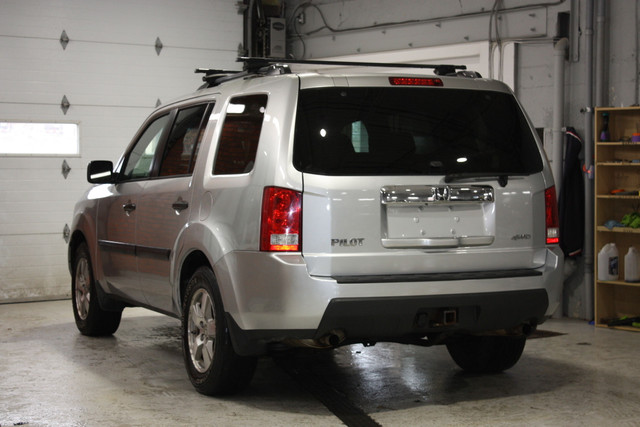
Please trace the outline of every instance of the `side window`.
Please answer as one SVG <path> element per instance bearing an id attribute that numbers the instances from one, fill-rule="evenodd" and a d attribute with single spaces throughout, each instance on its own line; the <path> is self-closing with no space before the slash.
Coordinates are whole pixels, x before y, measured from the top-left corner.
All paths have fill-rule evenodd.
<path id="1" fill-rule="evenodd" d="M 255 159 L 268 97 L 264 95 L 252 95 L 233 98 L 228 107 L 220 138 L 216 159 L 214 165 L 213 173 L 218 175 L 247 173 L 253 169 Z"/>
<path id="2" fill-rule="evenodd" d="M 129 155 L 122 175 L 124 179 L 136 179 L 149 177 L 153 167 L 153 159 L 165 128 L 169 119 L 168 114 L 157 119 L 150 124 L 138 140 Z"/>
<path id="3" fill-rule="evenodd" d="M 177 115 L 167 142 L 160 167 L 159 176 L 164 176 L 187 175 L 192 173 L 201 139 L 207 122 L 205 112 L 209 111 L 206 104 L 180 110 Z"/>

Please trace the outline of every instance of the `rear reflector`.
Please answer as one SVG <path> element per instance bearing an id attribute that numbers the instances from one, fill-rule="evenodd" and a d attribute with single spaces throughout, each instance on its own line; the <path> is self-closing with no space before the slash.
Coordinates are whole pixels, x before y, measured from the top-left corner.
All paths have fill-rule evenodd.
<path id="1" fill-rule="evenodd" d="M 438 78 L 428 78 L 406 77 L 389 77 L 389 81 L 391 85 L 408 86 L 443 86 L 442 80 Z"/>
<path id="2" fill-rule="evenodd" d="M 260 251 L 299 251 L 301 243 L 301 194 L 296 191 L 288 189 L 276 187 L 265 187 L 263 194 L 261 225 L 261 232 Z"/>
<path id="3" fill-rule="evenodd" d="M 559 244 L 559 224 L 556 193 L 555 186 L 553 186 L 545 190 L 545 213 L 546 235 L 546 244 Z"/>

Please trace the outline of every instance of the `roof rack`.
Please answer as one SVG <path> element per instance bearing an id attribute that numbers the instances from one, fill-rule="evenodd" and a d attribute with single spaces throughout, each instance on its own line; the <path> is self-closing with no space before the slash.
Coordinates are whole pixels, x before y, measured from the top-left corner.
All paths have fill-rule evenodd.
<path id="1" fill-rule="evenodd" d="M 199 73 L 205 74 L 201 79 L 206 83 L 198 89 L 216 86 L 225 81 L 241 77 L 248 74 L 247 72 L 235 70 L 229 70 L 206 68 L 196 68 L 194 72 Z"/>
<path id="2" fill-rule="evenodd" d="M 290 74 L 291 72 L 288 65 L 279 63 L 261 63 L 259 67 L 257 65 L 249 67 L 245 64 L 244 71 L 237 71 L 203 68 L 197 68 L 194 73 L 204 73 L 203 80 L 206 82 L 200 89 L 216 86 L 224 82 L 253 75 L 271 75 Z"/>
<path id="3" fill-rule="evenodd" d="M 197 68 L 194 73 L 204 73 L 203 80 L 206 83 L 199 88 L 202 89 L 216 86 L 224 82 L 253 75 L 272 75 L 287 74 L 292 73 L 288 64 L 317 65 L 348 66 L 371 67 L 400 68 L 427 69 L 433 69 L 436 75 L 455 75 L 467 77 L 481 77 L 478 73 L 471 71 L 466 71 L 466 65 L 436 64 L 381 63 L 375 62 L 339 61 L 323 60 L 305 60 L 282 58 L 248 57 L 238 57 L 237 62 L 244 62 L 243 71 L 206 68 Z"/>
<path id="4" fill-rule="evenodd" d="M 239 57 L 236 62 L 244 62 L 244 71 L 255 72 L 270 65 L 283 64 L 323 65 L 344 66 L 377 67 L 396 68 L 433 69 L 436 75 L 455 75 L 458 70 L 466 70 L 466 65 L 436 64 L 419 64 L 397 63 L 362 62 L 352 61 L 313 60 L 305 60 L 282 58 L 244 57 Z"/>

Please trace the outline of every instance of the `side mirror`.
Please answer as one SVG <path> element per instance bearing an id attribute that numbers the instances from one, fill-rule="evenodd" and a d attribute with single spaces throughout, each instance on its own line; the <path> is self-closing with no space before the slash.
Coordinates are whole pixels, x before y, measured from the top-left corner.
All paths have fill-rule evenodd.
<path id="1" fill-rule="evenodd" d="M 87 181 L 92 184 L 115 183 L 115 176 L 113 172 L 113 163 L 110 161 L 98 160 L 100 161 L 91 161 L 87 168 Z"/>

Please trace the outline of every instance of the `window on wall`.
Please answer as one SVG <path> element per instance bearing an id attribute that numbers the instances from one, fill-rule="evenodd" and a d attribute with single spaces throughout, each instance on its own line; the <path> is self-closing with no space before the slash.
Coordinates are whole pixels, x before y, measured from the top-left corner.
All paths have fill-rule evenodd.
<path id="1" fill-rule="evenodd" d="M 79 155 L 79 124 L 71 123 L 18 122 L 17 122 L 0 122 L 0 155 Z"/>
<path id="2" fill-rule="evenodd" d="M 251 95 L 233 98 L 227 108 L 226 116 L 221 135 L 213 173 L 219 175 L 249 173 L 253 167 L 257 151 L 267 100 L 267 95 Z"/>

